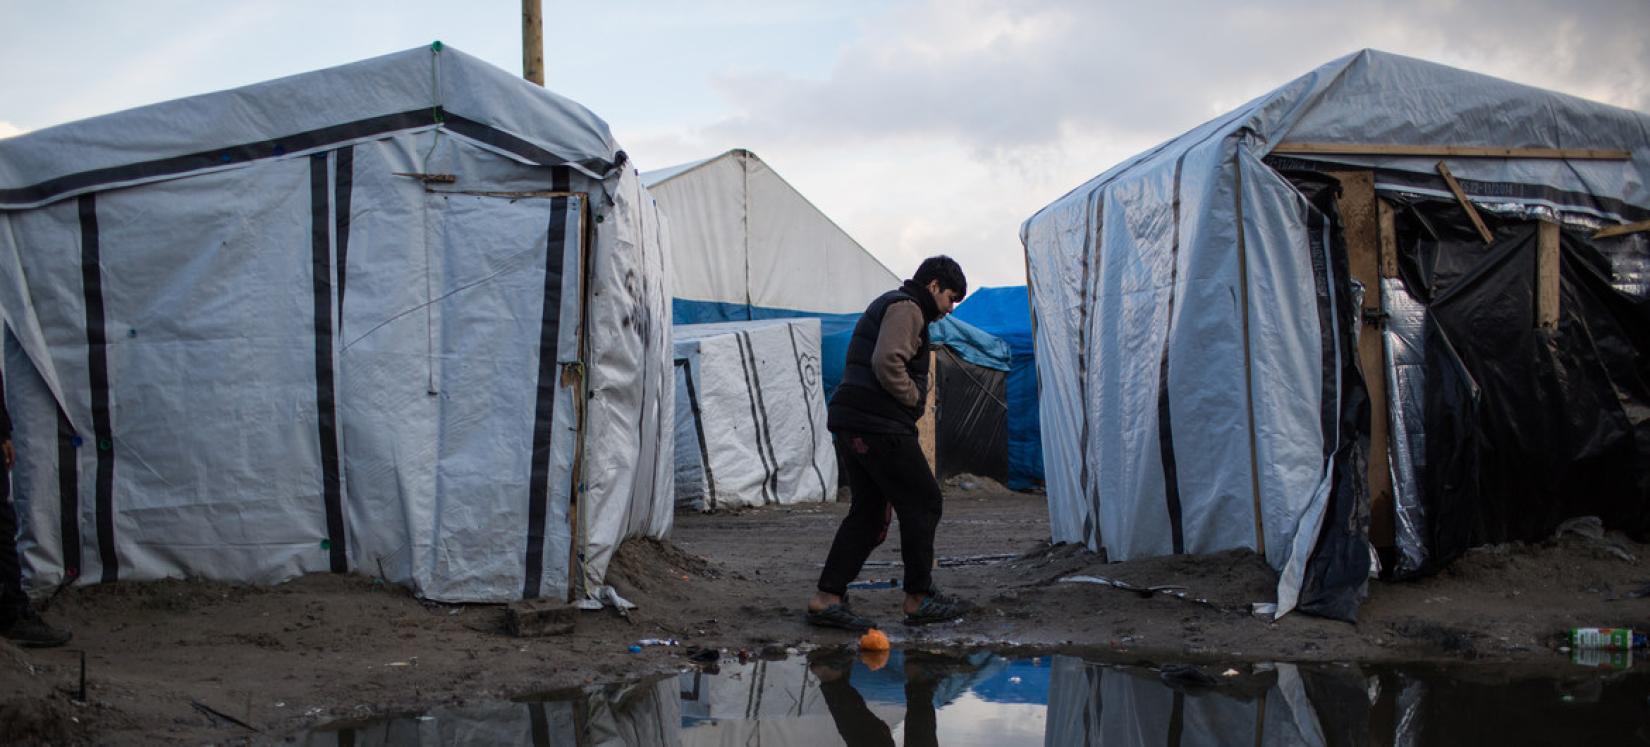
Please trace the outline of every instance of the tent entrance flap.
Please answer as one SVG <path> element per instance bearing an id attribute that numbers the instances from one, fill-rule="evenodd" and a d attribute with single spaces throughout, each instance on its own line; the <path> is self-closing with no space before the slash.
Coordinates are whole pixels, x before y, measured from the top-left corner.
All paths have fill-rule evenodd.
<path id="1" fill-rule="evenodd" d="M 425 191 L 423 223 L 403 242 L 375 244 L 376 258 L 352 251 L 340 362 L 346 469 L 354 499 L 350 524 L 362 541 L 355 565 L 376 571 L 378 561 L 399 566 L 423 596 L 434 599 L 567 597 L 573 573 L 572 491 L 575 453 L 583 428 L 576 398 L 577 381 L 564 380 L 561 362 L 576 356 L 582 339 L 586 196 L 563 189 L 551 196 L 501 196 Z M 401 461 L 427 459 L 422 480 L 396 482 L 369 479 Z M 406 506 L 404 531 L 376 507 Z"/>

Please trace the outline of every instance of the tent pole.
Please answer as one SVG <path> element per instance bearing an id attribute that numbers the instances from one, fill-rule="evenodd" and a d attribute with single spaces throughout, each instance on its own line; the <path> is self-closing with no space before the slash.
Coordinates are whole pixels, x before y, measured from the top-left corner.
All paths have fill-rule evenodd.
<path id="1" fill-rule="evenodd" d="M 543 32 L 541 0 L 522 0 L 522 36 L 523 78 L 540 86 L 544 86 L 543 40 Z"/>

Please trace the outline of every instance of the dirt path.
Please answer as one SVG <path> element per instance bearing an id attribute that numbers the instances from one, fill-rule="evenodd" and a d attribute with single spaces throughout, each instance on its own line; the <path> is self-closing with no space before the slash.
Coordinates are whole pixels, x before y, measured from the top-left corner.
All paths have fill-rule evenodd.
<path id="1" fill-rule="evenodd" d="M 52 606 L 48 617 L 77 634 L 70 650 L 22 651 L 0 643 L 0 740 L 31 738 L 60 742 L 267 741 L 323 722 L 480 699 L 505 698 L 677 669 L 689 646 L 748 649 L 848 642 L 850 634 L 808 628 L 799 617 L 845 503 L 713 515 L 679 514 L 670 543 L 632 542 L 613 565 L 612 581 L 639 606 L 626 621 L 611 611 L 583 613 L 572 636 L 520 640 L 502 634 L 502 606 L 424 604 L 405 591 L 359 577 L 311 576 L 272 589 L 199 582 L 130 584 L 69 590 Z M 1650 625 L 1650 599 L 1609 600 L 1650 583 L 1649 547 L 1614 537 L 1601 540 L 1569 535 L 1543 544 L 1479 548 L 1438 576 L 1409 584 L 1375 584 L 1356 625 L 1291 614 L 1275 624 L 1248 614 L 1249 603 L 1272 600 L 1276 576 L 1248 552 L 1106 564 L 1070 547 L 1048 548 L 1044 500 L 988 486 L 949 490 L 937 548 L 940 558 L 975 561 L 938 571 L 939 584 L 982 605 L 981 613 L 958 623 L 920 630 L 888 625 L 897 644 L 1058 647 L 1122 661 L 1351 660 L 1511 661 L 1534 668 L 1572 666 L 1555 651 L 1557 632 L 1572 625 Z M 1080 573 L 1146 585 L 1177 584 L 1208 604 L 1055 580 Z M 856 607 L 880 620 L 895 621 L 901 596 L 897 589 L 855 590 Z M 861 578 L 899 578 L 897 527 Z M 628 653 L 629 644 L 646 637 L 677 637 L 683 646 Z M 75 704 L 81 649 L 87 657 L 87 704 Z M 986 563 L 983 556 L 1014 556 Z"/>

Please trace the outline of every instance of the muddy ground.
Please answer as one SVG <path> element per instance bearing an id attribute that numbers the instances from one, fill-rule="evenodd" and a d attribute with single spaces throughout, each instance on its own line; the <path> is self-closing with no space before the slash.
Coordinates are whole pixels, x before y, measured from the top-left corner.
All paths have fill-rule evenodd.
<path id="1" fill-rule="evenodd" d="M 423 604 L 405 590 L 358 576 L 313 575 L 272 588 L 177 580 L 70 589 L 52 603 L 47 618 L 74 631 L 76 640 L 65 650 L 21 650 L 0 642 L 0 741 L 121 742 L 272 741 L 329 721 L 484 699 L 509 698 L 686 667 L 689 646 L 752 650 L 845 643 L 852 635 L 807 627 L 799 615 L 846 503 L 704 515 L 680 513 L 669 543 L 631 541 L 613 564 L 612 582 L 639 607 L 626 620 L 611 610 L 581 613 L 573 635 L 522 640 L 503 633 L 503 606 Z M 1479 548 L 1437 576 L 1407 583 L 1374 583 L 1356 625 L 1292 614 L 1274 623 L 1250 614 L 1250 603 L 1273 601 L 1276 575 L 1254 554 L 1237 552 L 1109 564 L 1069 546 L 1049 547 L 1043 496 L 1010 492 L 988 481 L 953 480 L 938 538 L 939 584 L 982 605 L 978 613 L 958 623 L 913 630 L 896 623 L 901 594 L 897 589 L 856 590 L 856 608 L 885 622 L 896 645 L 1020 646 L 1074 650 L 1094 658 L 1133 662 L 1343 661 L 1347 660 L 1493 662 L 1531 669 L 1572 667 L 1557 650 L 1557 633 L 1575 624 L 1650 627 L 1650 600 L 1629 595 L 1650 583 L 1649 548 L 1613 534 L 1599 538 L 1567 533 L 1547 542 Z M 1056 580 L 1073 575 L 1095 575 L 1143 586 L 1181 584 L 1193 600 Z M 899 578 L 897 527 L 861 578 Z M 648 637 L 677 638 L 683 645 L 628 652 L 631 643 Z M 86 661 L 85 699 L 78 702 L 80 650 Z"/>

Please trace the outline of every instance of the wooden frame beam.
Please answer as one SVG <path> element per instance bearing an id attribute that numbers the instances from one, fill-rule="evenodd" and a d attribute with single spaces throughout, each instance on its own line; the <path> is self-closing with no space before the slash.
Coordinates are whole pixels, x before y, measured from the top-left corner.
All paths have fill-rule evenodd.
<path id="1" fill-rule="evenodd" d="M 1493 243 L 1493 236 L 1444 161 L 1439 161 L 1436 165 L 1436 169 L 1465 211 L 1486 245 Z"/>
<path id="2" fill-rule="evenodd" d="M 1650 219 L 1627 224 L 1606 227 L 1594 233 L 1591 237 L 1595 239 L 1607 238 L 1650 230 Z"/>
<path id="3" fill-rule="evenodd" d="M 1535 159 L 1600 160 L 1626 161 L 1631 159 L 1631 151 L 1612 149 L 1520 147 L 1335 143 L 1306 142 L 1285 142 L 1275 147 L 1270 153 L 1285 155 L 1351 155 L 1403 157 Z"/>

